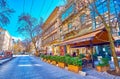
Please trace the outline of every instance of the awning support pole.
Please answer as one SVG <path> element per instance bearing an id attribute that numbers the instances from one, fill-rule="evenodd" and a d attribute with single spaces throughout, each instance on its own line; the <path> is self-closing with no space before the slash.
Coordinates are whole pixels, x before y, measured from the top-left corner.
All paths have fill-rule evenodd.
<path id="1" fill-rule="evenodd" d="M 91 53 L 92 63 L 92 67 L 95 68 L 94 63 L 93 51 L 93 45 L 91 40 L 90 39 L 90 43 Z"/>

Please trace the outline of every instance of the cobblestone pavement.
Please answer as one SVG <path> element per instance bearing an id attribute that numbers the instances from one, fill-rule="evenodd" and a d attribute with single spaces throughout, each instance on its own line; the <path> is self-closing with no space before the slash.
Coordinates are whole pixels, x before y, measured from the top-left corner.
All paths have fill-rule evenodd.
<path id="1" fill-rule="evenodd" d="M 62 69 L 60 68 L 47 63 L 43 62 L 38 58 L 37 58 L 30 56 L 19 56 L 21 57 L 17 57 L 10 61 L 0 66 L 0 79 L 120 79 L 120 77 L 116 76 L 110 75 L 104 72 L 102 73 L 98 73 L 97 71 L 90 69 L 84 69 L 83 71 L 87 72 L 88 75 L 86 76 L 82 76 L 79 74 L 75 74 L 77 73 L 70 72 L 64 69 Z"/>

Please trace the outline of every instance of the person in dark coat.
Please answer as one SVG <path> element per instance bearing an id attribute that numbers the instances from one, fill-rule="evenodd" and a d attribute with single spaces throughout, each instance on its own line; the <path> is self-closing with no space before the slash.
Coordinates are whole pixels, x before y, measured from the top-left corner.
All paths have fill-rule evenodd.
<path id="1" fill-rule="evenodd" d="M 73 55 L 71 56 L 76 57 L 76 52 L 73 52 Z"/>

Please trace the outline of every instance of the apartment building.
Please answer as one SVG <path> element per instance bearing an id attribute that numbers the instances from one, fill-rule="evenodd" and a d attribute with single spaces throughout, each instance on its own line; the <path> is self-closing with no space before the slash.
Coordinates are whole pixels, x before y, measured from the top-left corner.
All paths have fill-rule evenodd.
<path id="1" fill-rule="evenodd" d="M 0 49 L 1 51 L 12 50 L 12 38 L 8 32 L 8 31 L 1 28 L 0 29 Z"/>
<path id="2" fill-rule="evenodd" d="M 58 36 L 59 38 L 58 33 L 58 28 L 57 28 L 59 24 L 58 25 L 58 21 L 57 18 L 58 20 L 58 15 L 59 7 L 56 7 L 54 10 L 45 22 L 42 27 L 42 46 L 44 47 L 42 47 L 44 51 L 44 53 L 52 54 L 56 54 L 57 52 L 58 51 L 54 48 L 56 43 L 58 42 Z"/>
<path id="3" fill-rule="evenodd" d="M 89 52 L 90 53 L 96 52 L 102 54 L 99 52 L 101 52 L 105 55 L 106 53 L 110 53 L 109 40 L 108 34 L 106 30 L 105 26 L 99 15 L 95 12 L 93 7 L 91 6 L 95 4 L 96 5 L 96 9 L 104 19 L 108 26 L 108 22 L 110 22 L 111 26 L 112 34 L 115 42 L 119 45 L 120 31 L 120 9 L 119 5 L 120 3 L 116 0 L 111 0 L 110 2 L 110 12 L 108 12 L 109 9 L 107 9 L 107 0 L 100 0 L 102 1 L 97 0 L 94 2 L 93 2 L 90 0 L 67 0 L 67 4 L 58 9 L 56 8 L 51 14 L 42 27 L 43 32 L 42 33 L 42 45 L 46 53 L 52 53 L 58 55 L 65 55 L 66 53 L 73 54 L 74 51 L 77 54 Z M 107 19 L 110 17 L 110 19 L 110 20 Z M 109 17 L 109 13 L 110 15 Z"/>
<path id="4" fill-rule="evenodd" d="M 59 17 L 61 18 L 59 18 L 61 22 L 61 23 L 59 27 L 60 31 L 60 40 L 61 42 L 60 47 L 60 51 L 61 55 L 63 55 L 67 53 L 72 54 L 74 52 L 80 53 L 78 52 L 82 51 L 80 52 L 85 52 L 85 48 L 73 48 L 70 46 L 76 46 L 74 45 L 79 44 L 79 40 L 77 40 L 75 39 L 80 37 L 80 36 L 90 32 L 92 32 L 92 22 L 90 16 L 90 10 L 87 8 L 86 7 L 87 4 L 84 3 L 84 5 L 81 5 L 81 1 L 79 0 L 69 0 L 67 4 L 66 5 L 65 7 L 64 5 L 64 10 L 63 8 Z M 71 41 L 74 40 L 76 41 Z"/>
<path id="5" fill-rule="evenodd" d="M 89 0 L 68 0 L 68 2 L 64 7 L 62 10 L 60 15 L 59 18 L 61 22 L 59 23 L 61 23 L 59 27 L 60 33 L 60 39 L 61 43 L 59 44 L 60 46 L 60 51 L 61 55 L 63 55 L 67 53 L 71 54 L 74 52 L 78 53 L 76 54 L 90 52 L 90 53 L 97 52 L 101 53 L 99 52 L 109 53 L 110 51 L 109 43 L 109 39 L 107 31 L 106 32 L 105 27 L 102 20 L 100 18 L 96 12 L 95 12 L 93 7 L 90 6 L 93 5 L 95 4 L 97 6 L 96 8 L 99 13 L 104 17 L 105 21 L 107 24 L 108 26 L 108 14 L 110 14 L 110 20 L 109 20 L 112 27 L 111 28 L 113 36 L 113 38 L 116 37 L 114 40 L 118 39 L 119 37 L 119 17 L 118 17 L 120 13 L 119 7 L 119 3 L 115 3 L 117 2 L 115 0 L 111 0 L 110 3 L 110 13 L 108 13 L 107 4 L 107 0 L 101 0 L 103 1 L 96 0 L 95 2 L 89 1 L 91 2 L 88 2 Z"/>
<path id="6" fill-rule="evenodd" d="M 36 42 L 36 46 L 39 53 L 45 52 L 44 51 L 42 45 L 42 35 L 39 35 L 39 37 Z"/>

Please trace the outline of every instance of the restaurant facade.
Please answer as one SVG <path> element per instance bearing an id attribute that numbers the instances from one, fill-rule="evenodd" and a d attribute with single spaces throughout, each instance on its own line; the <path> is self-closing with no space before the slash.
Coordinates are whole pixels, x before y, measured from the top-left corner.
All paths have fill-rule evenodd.
<path id="1" fill-rule="evenodd" d="M 88 0 L 68 0 L 66 5 L 61 7 L 62 8 L 58 10 L 56 20 L 57 24 L 56 25 L 56 29 L 57 29 L 55 33 L 57 38 L 56 37 L 57 42 L 53 43 L 51 43 L 55 41 L 51 41 L 50 44 L 44 40 L 43 38 L 43 43 L 47 43 L 42 45 L 45 46 L 43 47 L 51 45 L 52 46 L 51 51 L 55 55 L 64 55 L 68 53 L 68 54 L 72 55 L 75 51 L 77 55 L 83 53 L 89 53 L 93 54 L 96 53 L 99 55 L 105 56 L 108 55 L 110 56 L 111 54 L 111 50 L 110 50 L 108 33 L 107 32 L 104 24 L 100 17 L 94 10 L 95 10 L 93 6 L 94 4 L 96 7 L 96 9 L 104 19 L 107 24 L 110 21 L 109 25 L 110 23 L 111 27 L 111 32 L 113 36 L 113 40 L 114 40 L 117 47 L 119 47 L 120 41 L 119 43 L 120 33 L 120 9 L 119 5 L 120 5 L 119 1 L 115 0 L 110 0 L 110 12 L 109 9 L 107 7 L 107 0 L 100 0 L 102 1 L 97 0 L 94 2 L 92 2 Z M 43 29 L 43 37 L 47 35 L 44 35 L 45 29 Z M 46 39 L 50 40 L 50 38 L 46 37 Z M 46 28 L 46 26 L 45 26 L 41 28 Z M 48 50 L 48 48 L 45 49 Z M 50 16 L 49 19 L 51 16 L 50 14 Z M 110 19 L 109 17 L 110 14 Z M 48 23 L 47 25 L 49 25 Z"/>
<path id="2" fill-rule="evenodd" d="M 62 54 L 63 55 L 67 53 L 68 53 L 71 55 L 74 53 L 72 52 L 76 52 L 76 54 L 85 53 L 89 52 L 90 53 L 96 53 L 103 56 L 109 55 L 110 57 L 111 53 L 109 43 L 109 39 L 108 34 L 106 30 L 105 26 L 99 15 L 95 12 L 93 7 L 91 6 L 97 6 L 96 9 L 104 18 L 105 22 L 108 23 L 108 18 L 110 21 L 111 27 L 111 32 L 113 36 L 114 41 L 116 42 L 116 40 L 119 41 L 119 33 L 120 35 L 119 28 L 119 8 L 119 2 L 118 4 L 116 0 L 111 0 L 110 3 L 110 12 L 107 11 L 109 10 L 107 7 L 107 0 L 104 0 L 100 1 L 96 0 L 95 2 L 88 2 L 88 0 L 84 0 L 82 1 L 78 0 L 74 1 L 73 0 L 69 0 L 65 7 L 64 8 L 61 12 L 59 19 L 60 19 L 61 23 L 59 27 L 60 31 L 60 43 Z M 118 41 L 117 44 L 119 45 Z M 110 19 L 109 17 L 110 14 Z"/>

